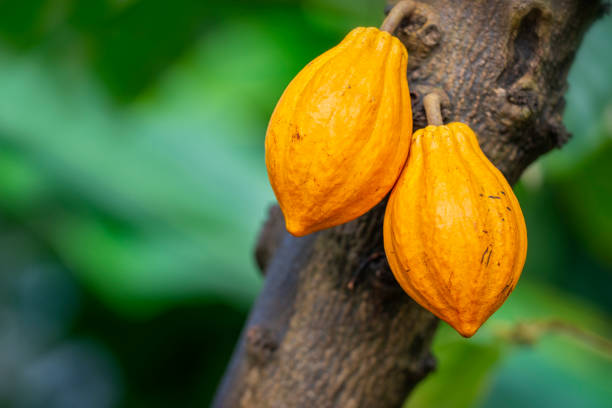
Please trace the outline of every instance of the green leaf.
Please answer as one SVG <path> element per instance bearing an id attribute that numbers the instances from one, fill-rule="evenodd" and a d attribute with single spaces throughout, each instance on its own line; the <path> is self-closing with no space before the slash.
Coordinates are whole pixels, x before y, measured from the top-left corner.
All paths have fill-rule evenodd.
<path id="1" fill-rule="evenodd" d="M 579 238 L 596 257 L 612 268 L 612 183 L 610 179 L 612 172 L 612 139 L 608 138 L 598 150 L 587 156 L 574 168 L 571 174 L 555 183 L 555 187 L 558 192 L 559 198 L 568 216 L 567 220 Z"/>
<path id="2" fill-rule="evenodd" d="M 476 402 L 481 399 L 490 381 L 491 372 L 502 356 L 501 349 L 498 345 L 488 345 L 466 340 L 457 339 L 457 333 L 443 333 L 451 328 L 445 327 L 439 331 L 433 347 L 433 351 L 438 363 L 436 371 L 428 376 L 413 392 L 403 408 L 426 408 L 430 407 L 443 408 L 466 408 L 473 407 Z M 453 336 L 455 340 L 450 340 Z"/>

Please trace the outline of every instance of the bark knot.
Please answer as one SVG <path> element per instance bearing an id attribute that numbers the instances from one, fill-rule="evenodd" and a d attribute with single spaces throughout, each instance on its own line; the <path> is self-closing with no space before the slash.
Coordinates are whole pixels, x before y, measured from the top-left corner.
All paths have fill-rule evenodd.
<path id="1" fill-rule="evenodd" d="M 246 334 L 247 353 L 255 363 L 262 364 L 270 360 L 278 347 L 277 337 L 272 330 L 259 325 L 256 325 L 249 328 Z"/>

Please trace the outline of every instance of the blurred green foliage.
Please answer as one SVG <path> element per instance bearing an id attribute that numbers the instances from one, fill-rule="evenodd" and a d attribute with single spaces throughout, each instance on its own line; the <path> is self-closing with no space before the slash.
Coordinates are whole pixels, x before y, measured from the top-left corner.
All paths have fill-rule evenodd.
<path id="1" fill-rule="evenodd" d="M 303 65 L 339 40 L 354 25 L 376 25 L 382 19 L 382 0 L 239 0 L 231 2 L 139 0 L 24 0 L 0 3 L 0 259 L 0 406 L 38 407 L 207 406 L 261 283 L 252 258 L 252 247 L 267 206 L 274 200 L 264 169 L 263 141 L 267 120 L 283 88 Z M 517 190 L 527 220 L 530 246 L 526 268 L 516 292 L 473 340 L 465 340 L 443 325 L 434 345 L 439 369 L 417 388 L 408 407 L 508 407 L 512 406 L 605 407 L 610 401 L 611 354 L 581 337 L 551 330 L 526 347 L 507 334 L 516 323 L 556 319 L 612 339 L 610 285 L 612 281 L 612 118 L 612 55 L 608 52 L 612 21 L 608 15 L 589 31 L 571 72 L 565 120 L 574 137 L 563 150 L 553 152 L 528 169 Z"/>

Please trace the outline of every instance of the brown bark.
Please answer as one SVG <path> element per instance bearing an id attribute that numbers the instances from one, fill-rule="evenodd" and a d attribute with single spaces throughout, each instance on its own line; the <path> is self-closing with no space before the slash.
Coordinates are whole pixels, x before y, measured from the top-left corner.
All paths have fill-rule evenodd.
<path id="1" fill-rule="evenodd" d="M 415 303 L 398 288 L 386 264 L 382 242 L 383 202 L 365 215 L 350 223 L 302 238 L 293 238 L 283 231 L 280 210 L 273 209 L 261 235 L 256 252 L 258 262 L 266 273 L 265 286 L 254 306 L 214 402 L 215 407 L 399 407 L 410 391 L 435 365 L 429 349 L 438 320 Z M 561 122 L 567 73 L 585 30 L 604 11 L 600 1 L 561 0 L 431 0 L 418 3 L 415 12 L 404 21 L 397 34 L 407 47 L 410 57 L 408 75 L 412 98 L 414 129 L 426 126 L 422 98 L 436 87 L 443 91 L 443 114 L 445 122 L 460 121 L 469 124 L 477 133 L 484 152 L 513 184 L 533 160 L 555 147 L 561 146 L 569 137 Z"/>

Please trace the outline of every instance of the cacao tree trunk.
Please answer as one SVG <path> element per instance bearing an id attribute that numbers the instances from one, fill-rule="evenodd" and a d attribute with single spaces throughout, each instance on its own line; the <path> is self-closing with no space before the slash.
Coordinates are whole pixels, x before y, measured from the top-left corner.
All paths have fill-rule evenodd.
<path id="1" fill-rule="evenodd" d="M 436 318 L 413 301 L 398 288 L 385 260 L 382 238 L 383 203 L 353 222 L 301 238 L 294 238 L 285 232 L 281 211 L 273 207 L 261 233 L 256 251 L 257 260 L 266 276 L 264 287 L 252 310 L 214 402 L 218 408 L 249 407 L 399 407 L 412 389 L 436 364 L 429 350 L 438 322 Z M 567 141 L 569 137 L 562 123 L 567 74 L 584 32 L 604 10 L 601 1 L 567 0 L 425 0 L 418 3 L 415 12 L 404 20 L 397 34 L 409 51 L 408 78 L 412 96 L 414 129 L 426 126 L 422 98 L 433 89 L 439 88 L 444 96 L 443 114 L 445 122 L 462 121 L 474 129 L 485 153 L 513 184 L 523 170 L 539 156 Z"/>

